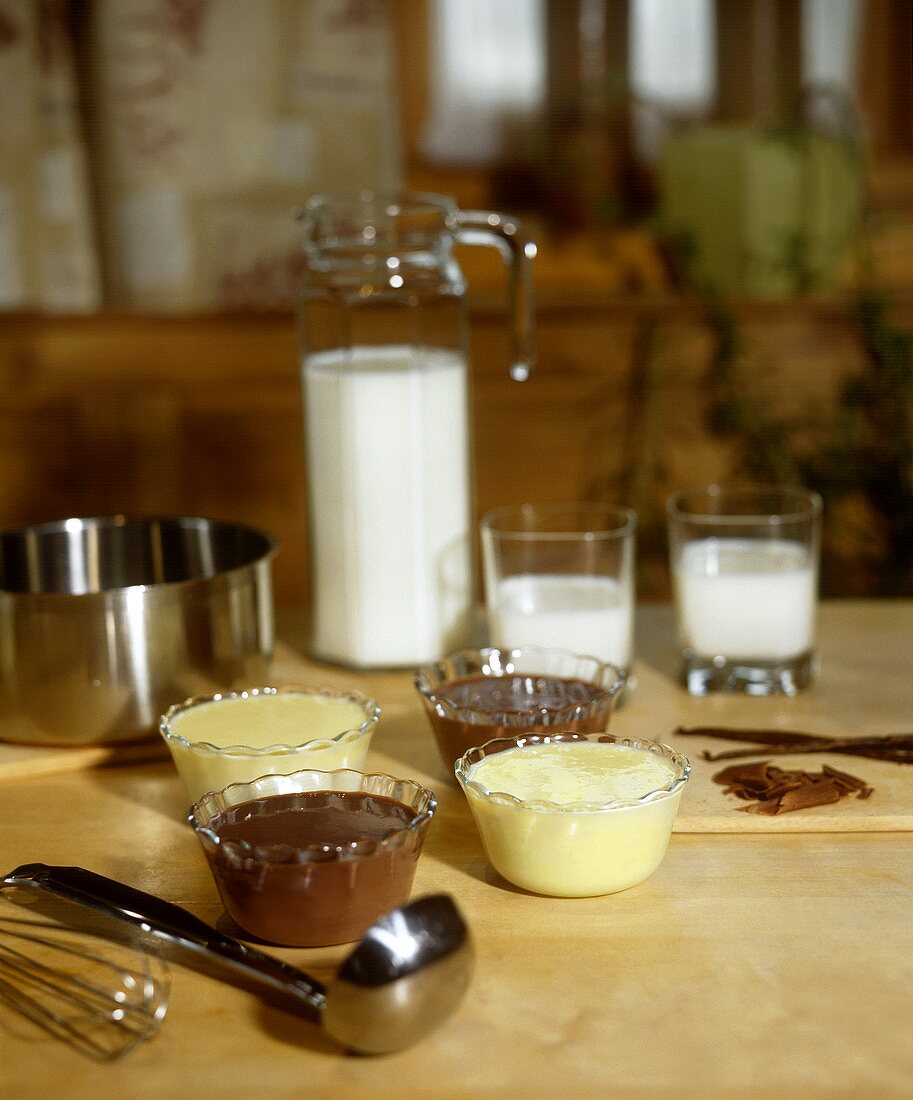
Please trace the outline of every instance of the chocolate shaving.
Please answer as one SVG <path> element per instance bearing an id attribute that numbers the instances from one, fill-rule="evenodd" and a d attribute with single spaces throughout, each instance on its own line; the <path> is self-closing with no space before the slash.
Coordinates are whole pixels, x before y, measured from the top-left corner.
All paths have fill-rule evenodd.
<path id="1" fill-rule="evenodd" d="M 866 792 L 871 793 L 872 789 L 863 780 L 825 764 L 822 768 L 823 773 L 833 779 L 837 785 L 839 789 L 846 793 L 855 792 Z"/>
<path id="2" fill-rule="evenodd" d="M 842 737 L 831 737 L 799 731 L 767 729 L 748 729 L 740 730 L 723 727 L 679 727 L 673 732 L 681 736 L 703 736 L 735 741 L 750 742 L 764 746 L 764 755 L 775 754 L 779 755 L 828 752 L 881 759 L 903 764 L 913 764 L 913 734 L 898 734 L 878 736 Z M 711 761 L 744 758 L 757 755 L 763 750 L 746 748 L 719 752 L 703 751 L 702 758 Z"/>
<path id="3" fill-rule="evenodd" d="M 837 802 L 842 798 L 854 795 L 859 798 L 868 798 L 874 791 L 864 780 L 826 765 L 818 772 L 781 769 L 769 761 L 727 766 L 713 776 L 714 781 L 725 788 L 725 792 L 752 803 L 741 809 L 747 812 L 771 816 Z"/>
<path id="4" fill-rule="evenodd" d="M 821 781 L 812 780 L 787 792 L 780 798 L 777 813 L 784 813 L 809 808 L 813 806 L 838 802 L 844 795 L 833 781 L 825 778 Z"/>

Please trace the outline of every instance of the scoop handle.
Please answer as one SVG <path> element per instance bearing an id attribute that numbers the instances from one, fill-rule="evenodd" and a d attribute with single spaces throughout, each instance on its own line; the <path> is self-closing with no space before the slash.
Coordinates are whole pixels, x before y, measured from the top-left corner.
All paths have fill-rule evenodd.
<path id="1" fill-rule="evenodd" d="M 212 956 L 241 972 L 250 980 L 268 987 L 271 992 L 294 997 L 304 1015 L 314 1022 L 319 1022 L 326 1000 L 326 989 L 320 982 L 294 967 L 216 930 L 182 907 L 151 894 L 77 866 L 58 866 L 33 863 L 19 866 L 2 879 L 2 885 L 34 887 L 81 905 L 107 914 L 200 953 Z"/>

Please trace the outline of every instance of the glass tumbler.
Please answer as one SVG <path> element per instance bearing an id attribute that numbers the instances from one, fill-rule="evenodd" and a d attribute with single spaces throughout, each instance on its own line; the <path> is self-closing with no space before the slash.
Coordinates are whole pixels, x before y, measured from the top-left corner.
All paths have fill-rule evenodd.
<path id="1" fill-rule="evenodd" d="M 625 507 L 576 504 L 511 506 L 490 512 L 481 520 L 481 538 L 490 644 L 501 647 L 536 646 L 566 649 L 578 654 L 593 656 L 628 671 L 632 658 L 636 513 Z"/>
<path id="2" fill-rule="evenodd" d="M 817 494 L 801 488 L 759 485 L 731 486 L 714 485 L 685 489 L 668 498 L 667 507 L 671 567 L 682 659 L 682 679 L 690 694 L 701 695 L 720 690 L 754 695 L 793 694 L 811 684 L 815 666 L 814 648 L 822 500 Z"/>

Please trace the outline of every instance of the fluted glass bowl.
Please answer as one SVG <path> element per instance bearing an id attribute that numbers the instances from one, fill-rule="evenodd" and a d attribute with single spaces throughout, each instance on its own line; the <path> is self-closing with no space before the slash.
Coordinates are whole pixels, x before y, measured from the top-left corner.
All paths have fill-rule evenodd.
<path id="1" fill-rule="evenodd" d="M 557 728 L 582 733 L 603 732 L 626 681 L 625 673 L 618 667 L 587 656 L 560 649 L 528 646 L 509 649 L 493 647 L 461 650 L 416 671 L 414 683 L 420 695 L 449 775 L 456 760 L 472 747 L 507 734 L 542 732 Z"/>
<path id="2" fill-rule="evenodd" d="M 467 799 L 490 862 L 505 879 L 532 892 L 556 896 L 591 896 L 617 892 L 638 884 L 653 874 L 664 858 L 683 789 L 690 775 L 689 759 L 661 743 L 635 738 L 616 738 L 606 734 L 585 735 L 561 732 L 500 738 L 469 750 L 457 763 L 455 773 Z M 660 758 L 669 766 L 660 770 L 661 779 L 635 797 L 554 801 L 545 796 L 521 798 L 507 792 L 489 789 L 478 777 L 482 761 L 511 749 L 528 755 L 527 787 L 555 785 L 554 763 L 542 765 L 542 746 L 576 743 L 598 746 L 595 754 L 588 750 L 588 764 L 582 770 L 604 768 L 611 783 L 620 763 L 635 769 L 638 756 L 645 767 L 651 764 L 644 752 Z M 618 750 L 640 750 L 622 757 Z M 520 768 L 526 768 L 522 756 L 518 758 Z M 605 752 L 604 765 L 597 757 Z M 582 782 L 574 775 L 569 782 Z"/>
<path id="3" fill-rule="evenodd" d="M 160 730 L 192 802 L 198 801 L 205 793 L 269 774 L 288 774 L 306 768 L 328 771 L 340 768 L 362 769 L 380 714 L 379 706 L 360 692 L 289 685 L 193 697 L 170 708 L 160 721 Z M 203 707 L 214 709 L 205 711 L 206 727 L 199 725 Z M 213 735 L 219 744 L 206 738 Z"/>
<path id="4" fill-rule="evenodd" d="M 408 900 L 423 843 L 437 804 L 433 792 L 410 780 L 349 769 L 326 771 L 307 769 L 288 775 L 269 775 L 209 793 L 193 806 L 189 818 L 207 858 L 226 911 L 239 926 L 252 935 L 274 943 L 291 946 L 321 946 L 357 940 L 380 916 Z M 345 842 L 287 843 L 278 834 L 271 843 L 250 843 L 242 838 L 221 838 L 220 831 L 229 820 L 241 831 L 247 822 L 281 811 L 295 815 L 315 810 L 314 798 L 318 808 L 336 813 L 335 828 L 346 813 L 353 813 L 352 839 Z M 359 792 L 372 797 L 374 806 L 380 799 L 391 799 L 405 809 L 404 819 L 381 836 L 359 837 L 355 811 L 345 805 L 345 792 Z"/>

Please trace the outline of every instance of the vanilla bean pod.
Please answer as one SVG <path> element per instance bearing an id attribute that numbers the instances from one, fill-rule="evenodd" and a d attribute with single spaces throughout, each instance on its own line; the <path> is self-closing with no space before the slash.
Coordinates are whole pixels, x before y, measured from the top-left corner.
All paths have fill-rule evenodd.
<path id="1" fill-rule="evenodd" d="M 757 755 L 776 755 L 827 752 L 881 759 L 902 764 L 913 764 L 913 734 L 898 734 L 852 738 L 837 738 L 797 731 L 766 729 L 750 729 L 738 730 L 725 727 L 678 727 L 674 732 L 679 735 L 703 736 L 754 743 L 763 747 L 732 750 L 714 753 L 705 750 L 702 754 L 704 759 L 712 761 L 744 758 Z"/>
<path id="2" fill-rule="evenodd" d="M 827 752 L 883 760 L 900 764 L 913 764 L 913 750 L 867 747 L 855 748 L 844 742 L 833 744 L 810 743 L 806 745 L 771 746 L 714 752 L 704 750 L 701 754 L 702 758 L 708 761 L 717 761 L 741 759 L 763 755 L 785 756 Z"/>

